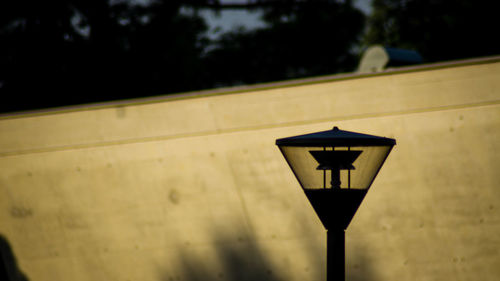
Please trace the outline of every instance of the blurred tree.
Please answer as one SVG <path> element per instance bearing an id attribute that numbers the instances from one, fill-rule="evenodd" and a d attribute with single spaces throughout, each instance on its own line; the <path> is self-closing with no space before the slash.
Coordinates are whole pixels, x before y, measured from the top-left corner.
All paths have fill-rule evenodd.
<path id="1" fill-rule="evenodd" d="M 425 60 L 431 62 L 489 55 L 498 54 L 500 50 L 500 43 L 496 37 L 496 28 L 498 24 L 497 16 L 500 6 L 500 1 L 474 0 L 373 0 L 373 12 L 368 21 L 368 31 L 364 39 L 364 45 L 377 44 L 402 48 L 413 49 L 421 53 Z"/>
<path id="2" fill-rule="evenodd" d="M 144 1 L 122 0 L 56 0 L 47 2 L 32 0 L 0 0 L 0 94 L 6 102 L 0 103 L 0 112 L 32 109 L 164 94 L 245 83 L 253 83 L 332 73 L 354 69 L 356 62 L 352 49 L 359 40 L 363 27 L 363 14 L 353 7 L 350 0 L 312 0 L 308 1 L 260 0 L 241 2 L 210 0 L 158 0 Z M 215 42 L 211 42 L 207 37 L 207 25 L 199 13 L 200 9 L 211 9 L 217 11 L 236 8 L 261 11 L 267 24 L 265 28 L 249 31 L 242 29 L 229 32 Z"/>
<path id="3" fill-rule="evenodd" d="M 102 101 L 190 90 L 206 86 L 202 80 L 204 71 L 199 58 L 207 43 L 206 39 L 202 36 L 207 27 L 204 21 L 196 12 L 196 6 L 207 1 L 201 0 L 182 1 L 178 0 L 157 0 L 146 6 L 136 5 L 129 1 L 75 0 L 37 1 L 20 0 L 5 0 L 0 2 L 0 93 L 5 102 L 0 104 L 0 111 L 4 112 Z"/>
<path id="4" fill-rule="evenodd" d="M 249 31 L 243 29 L 235 30 L 225 34 L 217 41 L 213 50 L 207 54 L 207 60 L 212 67 L 212 79 L 222 85 L 229 85 L 255 83 L 309 76 L 329 74 L 345 71 L 352 71 L 357 63 L 357 54 L 352 50 L 358 42 L 364 26 L 364 15 L 352 5 L 351 1 L 335 1 L 327 0 L 305 1 L 261 0 L 250 3 L 244 8 L 257 9 L 263 11 L 263 20 L 267 23 L 267 27 Z"/>

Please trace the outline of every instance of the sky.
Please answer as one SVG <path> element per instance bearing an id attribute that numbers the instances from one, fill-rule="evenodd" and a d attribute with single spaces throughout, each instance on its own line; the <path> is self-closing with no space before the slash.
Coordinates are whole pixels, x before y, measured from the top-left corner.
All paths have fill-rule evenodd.
<path id="1" fill-rule="evenodd" d="M 202 16 L 205 18 L 209 26 L 208 37 L 212 39 L 216 39 L 220 35 L 234 28 L 243 27 L 249 30 L 264 27 L 265 23 L 260 20 L 261 13 L 254 11 L 251 12 L 239 9 L 226 9 L 218 13 L 208 10 L 201 11 Z M 358 8 L 368 16 L 371 12 L 371 2 L 374 0 L 353 0 L 354 6 Z M 130 0 L 130 2 L 135 4 L 144 5 L 152 1 L 153 0 Z M 250 0 L 221 0 L 222 3 L 245 3 Z M 109 0 L 113 3 L 118 3 L 124 0 Z"/>
<path id="2" fill-rule="evenodd" d="M 218 38 L 222 34 L 236 28 L 242 27 L 248 30 L 265 27 L 265 23 L 260 18 L 262 13 L 257 11 L 248 11 L 241 9 L 225 9 L 217 13 L 211 10 L 207 9 L 199 12 L 205 19 L 209 27 L 206 35 L 213 40 Z M 82 19 L 80 15 L 76 14 L 72 19 L 72 24 L 76 31 L 82 35 L 87 36 L 91 30 L 87 27 L 82 27 L 78 25 Z M 367 15 L 371 13 L 371 2 L 374 0 L 353 0 L 354 5 Z M 137 5 L 146 5 L 154 0 L 110 0 L 111 4 L 116 3 L 120 3 L 125 1 Z M 250 0 L 221 0 L 222 3 L 245 3 Z"/>
<path id="3" fill-rule="evenodd" d="M 259 18 L 262 13 L 256 12 L 250 12 L 242 10 L 234 9 L 232 10 L 225 10 L 217 14 L 215 12 L 208 10 L 202 11 L 202 14 L 207 21 L 209 28 L 208 36 L 212 39 L 216 38 L 221 34 L 230 30 L 236 27 L 243 27 L 250 30 L 266 26 Z M 354 5 L 367 15 L 371 12 L 371 4 L 372 0 L 353 0 Z M 240 3 L 244 3 L 249 0 L 228 0 L 220 2 Z"/>

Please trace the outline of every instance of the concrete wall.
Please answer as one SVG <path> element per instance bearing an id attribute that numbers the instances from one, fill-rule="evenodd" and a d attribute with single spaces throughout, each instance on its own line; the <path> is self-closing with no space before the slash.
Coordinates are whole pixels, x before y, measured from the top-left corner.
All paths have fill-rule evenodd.
<path id="1" fill-rule="evenodd" d="M 325 280 L 325 234 L 322 226 L 274 143 L 276 138 L 329 129 L 335 125 L 343 129 L 396 138 L 397 143 L 347 231 L 347 280 L 498 280 L 500 268 L 500 63 L 498 58 L 475 63 L 451 65 L 341 80 L 329 79 L 236 93 L 105 106 L 3 117 L 0 121 L 0 231 L 15 255 L 18 267 L 29 280 L 162 280 Z"/>

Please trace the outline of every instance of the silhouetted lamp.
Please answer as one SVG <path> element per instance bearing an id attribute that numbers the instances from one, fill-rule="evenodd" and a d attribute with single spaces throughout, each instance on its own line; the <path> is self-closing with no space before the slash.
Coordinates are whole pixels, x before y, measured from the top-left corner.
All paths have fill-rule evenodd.
<path id="1" fill-rule="evenodd" d="M 394 139 L 340 130 L 336 126 L 332 130 L 278 139 L 276 143 L 299 182 L 311 204 L 327 231 L 327 280 L 345 280 L 345 231 L 375 178 L 391 150 L 396 143 Z"/>

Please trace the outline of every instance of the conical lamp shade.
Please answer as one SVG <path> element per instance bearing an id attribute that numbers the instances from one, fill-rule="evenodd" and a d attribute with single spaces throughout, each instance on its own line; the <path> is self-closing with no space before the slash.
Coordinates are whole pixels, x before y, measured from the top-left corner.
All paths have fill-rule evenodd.
<path id="1" fill-rule="evenodd" d="M 386 138 L 340 130 L 336 127 L 332 130 L 280 139 L 276 142 L 324 226 L 328 229 L 332 227 L 340 227 L 347 228 L 377 174 L 395 143 L 394 139 Z"/>

